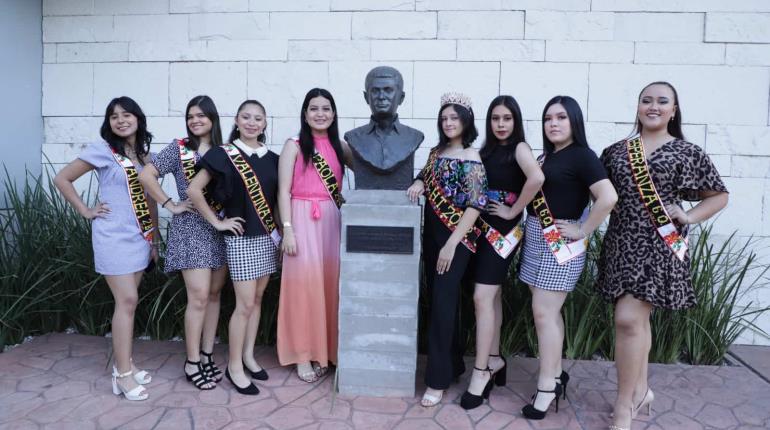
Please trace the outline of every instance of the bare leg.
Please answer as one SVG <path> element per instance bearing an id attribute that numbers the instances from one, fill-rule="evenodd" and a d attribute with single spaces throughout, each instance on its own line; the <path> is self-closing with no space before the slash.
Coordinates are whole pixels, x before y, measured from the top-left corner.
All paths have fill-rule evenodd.
<path id="1" fill-rule="evenodd" d="M 107 275 L 105 278 L 115 301 L 115 307 L 112 319 L 112 341 L 115 365 L 119 373 L 125 373 L 131 371 L 131 363 L 134 321 L 135 311 L 138 300 L 138 286 L 141 279 L 142 272 L 122 275 Z M 118 378 L 118 383 L 125 389 L 130 390 L 138 385 L 132 377 Z"/>
<path id="2" fill-rule="evenodd" d="M 652 305 L 627 294 L 617 300 L 615 311 L 615 322 L 616 334 L 615 355 L 618 378 L 618 394 L 614 409 L 614 425 L 624 428 L 629 428 L 631 424 L 631 412 L 634 405 L 633 400 L 634 391 L 637 386 L 642 370 L 642 366 L 646 363 L 649 350 L 649 319 Z"/>
<path id="3" fill-rule="evenodd" d="M 201 343 L 201 350 L 208 353 L 213 352 L 214 342 L 216 336 L 220 310 L 220 303 L 221 291 L 226 282 L 228 271 L 226 266 L 211 272 L 211 281 L 202 332 Z"/>
<path id="4" fill-rule="evenodd" d="M 249 318 L 245 339 L 242 351 L 242 358 L 247 367 L 257 373 L 261 368 L 254 358 L 254 350 L 261 314 L 261 305 L 264 292 L 268 284 L 269 279 L 269 275 L 257 278 L 256 293 L 254 299 L 254 306 L 251 314 Z"/>
<path id="5" fill-rule="evenodd" d="M 500 335 L 503 318 L 502 299 L 502 289 L 498 287 L 494 300 L 495 317 L 494 334 L 490 350 L 490 355 L 501 356 L 500 347 Z M 504 364 L 501 357 L 492 357 L 490 359 L 489 366 L 495 371 L 499 370 Z"/>
<path id="6" fill-rule="evenodd" d="M 248 281 L 234 281 L 234 290 L 236 298 L 236 305 L 229 323 L 229 355 L 228 370 L 231 377 L 236 384 L 241 387 L 249 386 L 251 380 L 245 375 L 242 360 L 242 353 L 244 346 L 247 330 L 247 325 L 254 308 L 255 297 L 257 289 L 257 280 L 250 280 Z"/>
<path id="7" fill-rule="evenodd" d="M 188 360 L 195 362 L 200 361 L 200 344 L 206 309 L 208 305 L 208 300 L 210 293 L 211 275 L 211 271 L 207 269 L 191 269 L 181 271 L 186 286 L 188 302 L 186 307 L 184 323 L 185 329 L 185 343 L 187 356 Z M 195 366 L 186 365 L 188 373 L 195 373 Z"/>
<path id="8" fill-rule="evenodd" d="M 490 350 L 492 350 L 495 333 L 495 326 L 497 319 L 495 313 L 495 298 L 500 288 L 498 285 L 480 284 L 476 283 L 474 293 L 474 300 L 476 319 L 476 348 L 475 369 L 473 370 L 468 390 L 471 394 L 480 395 L 490 378 L 489 372 L 482 371 L 476 369 L 486 369 L 488 365 Z"/>
<path id="9" fill-rule="evenodd" d="M 649 353 L 651 348 L 652 336 L 650 323 L 650 319 L 646 317 L 645 322 L 646 349 L 640 371 L 640 374 L 636 384 L 633 396 L 633 403 L 635 407 L 638 406 L 643 399 L 648 389 L 648 373 Z"/>
<path id="10" fill-rule="evenodd" d="M 560 310 L 567 296 L 566 292 L 550 291 L 534 287 L 529 287 L 532 294 L 532 307 L 538 342 L 539 356 L 539 372 L 537 385 L 539 390 L 548 391 L 554 390 L 556 385 L 556 378 L 560 375 L 564 334 L 564 325 Z M 542 411 L 547 409 L 555 395 L 541 395 L 536 397 L 534 407 Z"/>

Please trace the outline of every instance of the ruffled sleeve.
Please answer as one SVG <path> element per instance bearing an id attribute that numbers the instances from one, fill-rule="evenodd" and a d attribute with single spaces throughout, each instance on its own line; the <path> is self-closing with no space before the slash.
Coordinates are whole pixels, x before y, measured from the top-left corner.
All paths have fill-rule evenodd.
<path id="1" fill-rule="evenodd" d="M 697 201 L 701 200 L 700 191 L 707 191 L 728 192 L 716 168 L 709 157 L 704 150 L 696 145 L 685 142 L 682 142 L 687 145 L 682 158 L 682 167 L 678 179 L 678 186 L 679 192 L 683 200 L 692 201 Z"/>
<path id="2" fill-rule="evenodd" d="M 180 162 L 178 144 L 176 140 L 165 147 L 152 158 L 152 163 L 158 171 L 161 177 L 176 170 L 176 169 L 180 167 Z"/>
<path id="3" fill-rule="evenodd" d="M 97 169 L 100 169 L 108 165 L 113 162 L 114 158 L 113 158 L 109 148 L 106 143 L 94 143 L 89 145 L 79 154 L 78 158 L 92 165 Z"/>
<path id="4" fill-rule="evenodd" d="M 206 189 L 216 201 L 224 203 L 228 201 L 232 195 L 233 183 L 233 169 L 229 166 L 230 161 L 227 159 L 227 155 L 221 147 L 215 147 L 208 150 L 196 165 L 196 170 L 205 169 L 214 177 Z"/>
<path id="5" fill-rule="evenodd" d="M 462 184 L 462 194 L 466 195 L 465 203 L 456 202 L 461 206 L 465 208 L 470 207 L 476 208 L 480 211 L 484 211 L 488 202 L 487 191 L 488 187 L 486 173 L 482 163 L 475 161 L 464 161 L 462 164 L 463 171 Z"/>

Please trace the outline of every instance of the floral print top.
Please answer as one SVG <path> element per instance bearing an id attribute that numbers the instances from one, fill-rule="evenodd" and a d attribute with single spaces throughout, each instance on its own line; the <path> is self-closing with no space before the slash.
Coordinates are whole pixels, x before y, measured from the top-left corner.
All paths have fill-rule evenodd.
<path id="1" fill-rule="evenodd" d="M 463 209 L 472 207 L 484 212 L 488 201 L 486 172 L 482 163 L 478 161 L 453 158 L 437 157 L 432 168 L 438 183 L 445 197 L 451 201 L 457 207 Z M 426 183 L 426 192 L 433 185 Z M 423 180 L 422 171 L 416 178 Z"/>

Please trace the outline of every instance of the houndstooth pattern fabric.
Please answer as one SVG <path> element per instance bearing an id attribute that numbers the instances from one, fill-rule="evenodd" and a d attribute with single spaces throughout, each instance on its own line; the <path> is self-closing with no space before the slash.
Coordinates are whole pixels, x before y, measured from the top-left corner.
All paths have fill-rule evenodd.
<path id="1" fill-rule="evenodd" d="M 585 265 L 585 253 L 571 260 L 563 265 L 559 265 L 555 257 L 547 246 L 538 218 L 534 216 L 527 216 L 526 223 L 524 241 L 522 252 L 519 279 L 523 282 L 531 286 L 551 291 L 569 292 L 573 291 Z M 576 219 L 569 222 L 578 222 Z"/>
<path id="2" fill-rule="evenodd" d="M 225 236 L 227 262 L 229 269 L 232 281 L 243 281 L 254 280 L 277 271 L 277 249 L 268 235 L 261 235 L 259 236 Z"/>

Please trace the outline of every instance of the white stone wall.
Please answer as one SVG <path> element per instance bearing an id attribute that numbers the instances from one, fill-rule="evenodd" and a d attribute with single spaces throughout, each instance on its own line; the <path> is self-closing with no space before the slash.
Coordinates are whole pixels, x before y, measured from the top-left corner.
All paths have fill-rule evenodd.
<path id="1" fill-rule="evenodd" d="M 729 207 L 716 220 L 715 231 L 724 236 L 737 229 L 740 236 L 770 238 L 770 0 L 475 0 L 140 0 L 43 0 L 43 113 L 45 125 L 44 156 L 56 166 L 74 158 L 84 143 L 96 140 L 104 108 L 111 97 L 129 94 L 145 109 L 157 147 L 184 133 L 183 111 L 191 95 L 212 95 L 223 117 L 223 127 L 230 129 L 235 108 L 245 98 L 257 98 L 266 105 L 269 117 L 269 142 L 276 151 L 298 128 L 298 113 L 304 93 L 313 86 L 327 87 L 336 96 L 342 132 L 368 121 L 368 108 L 361 95 L 365 73 L 375 65 L 393 65 L 403 73 L 408 98 L 399 110 L 402 121 L 425 132 L 427 141 L 418 154 L 418 164 L 425 161 L 428 147 L 436 141 L 435 121 L 440 93 L 449 90 L 466 91 L 473 99 L 481 128 L 487 104 L 496 94 L 513 94 L 521 103 L 531 144 L 537 149 L 541 145 L 539 117 L 544 103 L 555 94 L 573 95 L 584 109 L 590 143 L 597 152 L 630 132 L 637 94 L 643 85 L 654 80 L 669 80 L 679 89 L 686 136 L 711 154 L 732 193 Z M 761 303 L 770 304 L 770 286 L 752 296 Z M 743 341 L 770 344 L 767 338 L 747 334 Z M 769 262 L 767 243 L 755 248 Z M 770 333 L 770 315 L 760 325 Z"/>

